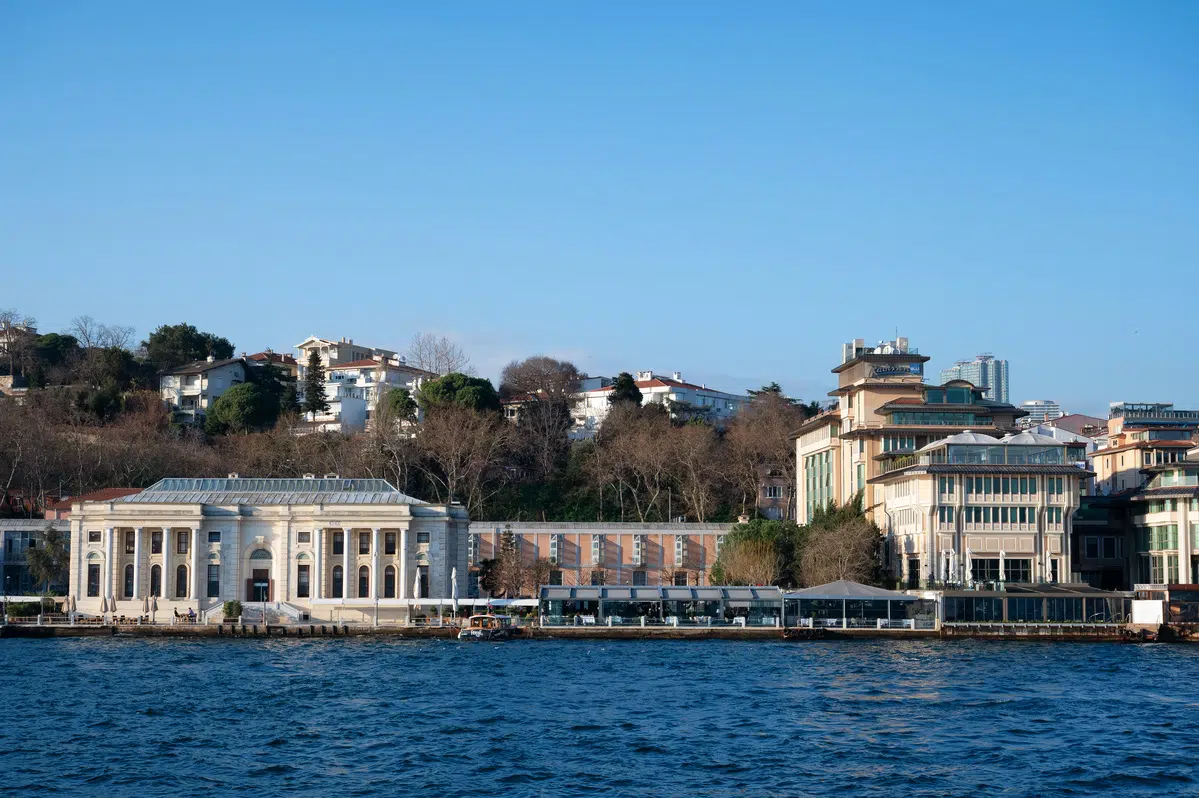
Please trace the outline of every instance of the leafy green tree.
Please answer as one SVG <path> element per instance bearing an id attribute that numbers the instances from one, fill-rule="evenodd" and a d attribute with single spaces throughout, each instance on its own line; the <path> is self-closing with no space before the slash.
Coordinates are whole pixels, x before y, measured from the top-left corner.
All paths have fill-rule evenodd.
<path id="1" fill-rule="evenodd" d="M 67 365 L 73 358 L 78 356 L 81 351 L 78 340 L 74 336 L 55 333 L 51 333 L 39 336 L 35 339 L 35 351 L 37 359 L 46 366 L 54 367 Z"/>
<path id="2" fill-rule="evenodd" d="M 456 372 L 426 383 L 420 390 L 420 403 L 427 408 L 453 405 L 481 412 L 491 411 L 500 412 L 501 406 L 498 395 L 489 379 L 472 377 Z"/>
<path id="3" fill-rule="evenodd" d="M 408 420 L 416 420 L 419 407 L 407 388 L 394 388 L 385 395 L 384 400 L 393 419 Z"/>
<path id="4" fill-rule="evenodd" d="M 304 412 L 311 415 L 315 421 L 316 414 L 328 411 L 330 406 L 326 398 L 325 379 L 325 369 L 317 350 L 311 349 L 309 354 L 306 366 L 305 381 L 305 395 L 303 405 Z"/>
<path id="5" fill-rule="evenodd" d="M 201 332 L 193 325 L 182 323 L 175 325 L 163 325 L 154 331 L 142 344 L 146 351 L 148 361 L 160 372 L 179 367 L 187 363 L 205 359 L 210 355 L 219 360 L 233 357 L 234 346 L 228 339 L 208 332 Z"/>
<path id="6" fill-rule="evenodd" d="M 787 588 L 799 585 L 799 561 L 810 530 L 791 521 L 760 519 L 734 525 L 726 536 L 719 555 L 711 571 L 712 584 L 727 584 L 737 582 L 740 575 L 728 562 L 734 553 L 744 553 L 737 550 L 744 542 L 767 543 L 773 547 L 778 565 L 778 584 Z"/>
<path id="7" fill-rule="evenodd" d="M 643 398 L 641 391 L 637 386 L 634 378 L 629 372 L 622 372 L 615 378 L 613 389 L 608 398 L 609 404 L 615 404 L 621 402 L 631 402 L 637 405 L 641 405 Z"/>
<path id="8" fill-rule="evenodd" d="M 52 524 L 47 524 L 43 531 L 41 545 L 34 547 L 32 546 L 26 550 L 26 561 L 31 575 L 36 583 L 41 585 L 44 593 L 49 592 L 51 585 L 65 583 L 70 562 L 70 558 L 67 542 L 67 534 L 54 528 Z"/>
<path id="9" fill-rule="evenodd" d="M 295 412 L 297 408 L 297 396 L 294 379 L 289 372 L 271 363 L 267 363 L 260 366 L 251 365 L 247 367 L 247 377 L 248 381 L 259 387 L 271 400 L 278 409 L 276 415 L 288 412 Z"/>
<path id="10" fill-rule="evenodd" d="M 279 401 L 261 387 L 253 382 L 247 382 L 232 387 L 214 401 L 206 416 L 205 431 L 210 435 L 217 435 L 260 430 L 273 425 L 279 414 Z"/>

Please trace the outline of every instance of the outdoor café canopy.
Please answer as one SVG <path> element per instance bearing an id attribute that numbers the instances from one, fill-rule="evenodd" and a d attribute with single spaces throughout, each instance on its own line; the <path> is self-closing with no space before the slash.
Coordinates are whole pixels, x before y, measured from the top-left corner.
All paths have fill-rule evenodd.
<path id="1" fill-rule="evenodd" d="M 917 597 L 903 593 L 870 586 L 847 580 L 839 580 L 822 585 L 788 592 L 784 594 L 786 599 L 823 600 L 836 600 L 903 601 L 917 601 Z"/>

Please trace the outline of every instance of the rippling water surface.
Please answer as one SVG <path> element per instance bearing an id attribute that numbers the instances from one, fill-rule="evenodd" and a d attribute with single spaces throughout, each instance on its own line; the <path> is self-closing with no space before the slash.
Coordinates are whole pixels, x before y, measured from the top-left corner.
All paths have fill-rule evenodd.
<path id="1" fill-rule="evenodd" d="M 903 795 L 1196 794 L 1199 788 L 1199 646 L 967 642 L 509 642 L 497 644 L 359 639 L 286 641 L 218 640 L 65 639 L 0 641 L 0 785 L 10 794 L 178 795 L 227 793 L 342 795 Z"/>

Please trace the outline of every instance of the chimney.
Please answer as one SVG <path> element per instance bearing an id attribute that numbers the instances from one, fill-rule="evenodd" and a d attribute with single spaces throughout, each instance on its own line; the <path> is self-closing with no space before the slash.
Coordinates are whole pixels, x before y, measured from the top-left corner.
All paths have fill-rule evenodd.
<path id="1" fill-rule="evenodd" d="M 303 479 L 312 480 L 310 479 L 315 479 L 315 474 L 313 473 L 304 473 L 302 476 Z"/>

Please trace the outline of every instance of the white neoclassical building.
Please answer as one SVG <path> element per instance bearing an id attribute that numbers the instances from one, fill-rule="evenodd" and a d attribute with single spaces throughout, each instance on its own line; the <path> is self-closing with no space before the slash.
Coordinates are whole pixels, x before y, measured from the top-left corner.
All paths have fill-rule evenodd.
<path id="1" fill-rule="evenodd" d="M 461 505 L 433 505 L 403 494 L 384 480 L 334 478 L 260 479 L 231 476 L 227 478 L 167 478 L 138 493 L 106 501 L 76 503 L 71 512 L 71 590 L 78 612 L 99 615 L 103 604 L 115 603 L 117 614 L 138 617 L 152 598 L 158 622 L 193 609 L 200 616 L 217 613 L 225 601 L 236 600 L 291 618 L 350 622 L 405 619 L 412 611 L 410 599 L 451 598 L 454 573 L 465 597 L 469 519 Z"/>

